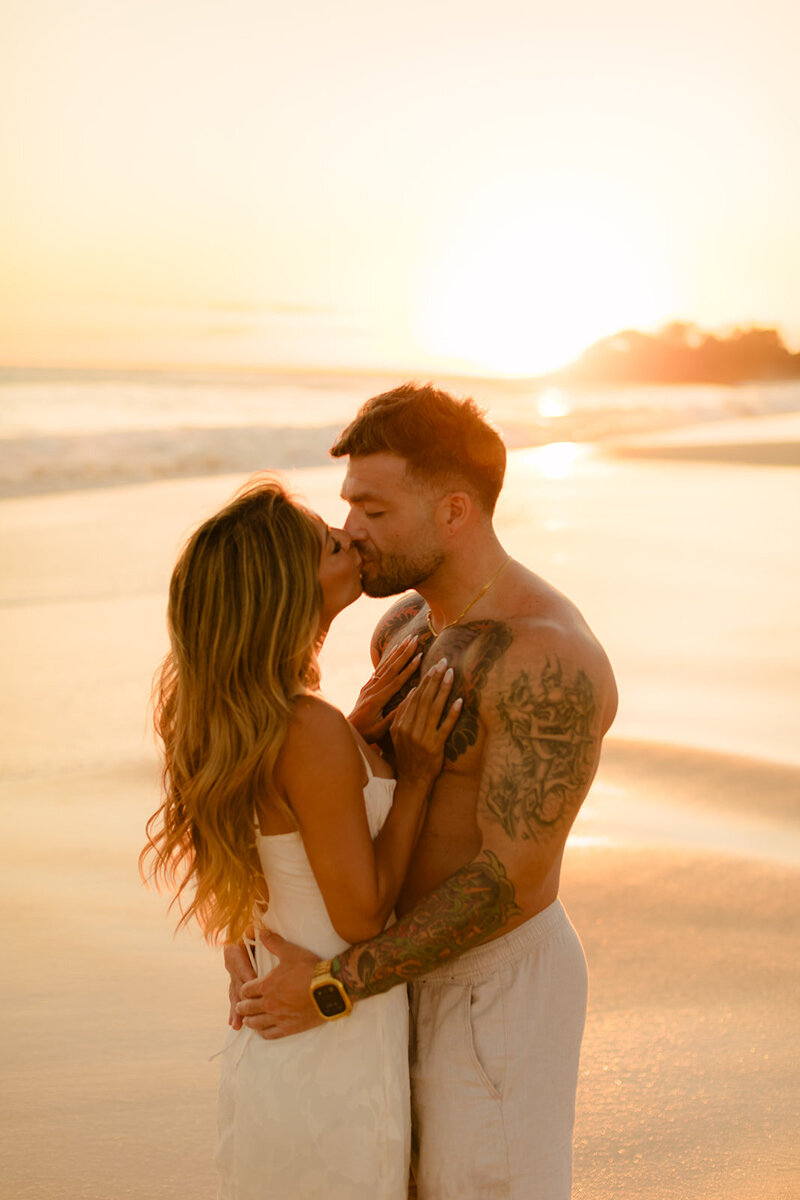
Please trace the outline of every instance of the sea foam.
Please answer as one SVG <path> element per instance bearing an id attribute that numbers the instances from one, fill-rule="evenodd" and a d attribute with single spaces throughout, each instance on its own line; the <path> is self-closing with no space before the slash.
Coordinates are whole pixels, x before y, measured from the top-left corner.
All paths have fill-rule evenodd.
<path id="1" fill-rule="evenodd" d="M 314 373 L 112 372 L 0 369 L 0 497 L 110 486 L 163 479 L 311 467 L 327 463 L 329 447 L 366 398 L 401 382 L 401 377 Z M 564 388 L 547 381 L 499 380 L 442 380 L 457 395 L 472 395 L 499 428 L 509 449 L 567 442 L 593 442 L 722 419 L 800 411 L 800 383 L 734 386 Z"/>

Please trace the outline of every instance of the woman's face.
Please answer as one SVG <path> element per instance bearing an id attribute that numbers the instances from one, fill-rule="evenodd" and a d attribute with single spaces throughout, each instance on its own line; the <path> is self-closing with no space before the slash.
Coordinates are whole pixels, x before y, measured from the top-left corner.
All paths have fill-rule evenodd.
<path id="1" fill-rule="evenodd" d="M 314 520 L 319 532 L 321 547 L 319 570 L 319 579 L 322 591 L 321 627 L 326 630 L 335 616 L 359 597 L 362 591 L 361 578 L 361 560 L 349 534 L 341 529 L 331 529 L 315 514 Z"/>

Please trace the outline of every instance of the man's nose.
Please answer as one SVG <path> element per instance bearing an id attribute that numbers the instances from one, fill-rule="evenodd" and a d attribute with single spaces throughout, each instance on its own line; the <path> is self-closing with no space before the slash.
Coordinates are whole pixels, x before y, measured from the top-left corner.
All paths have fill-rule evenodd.
<path id="1" fill-rule="evenodd" d="M 358 543 L 365 539 L 366 533 L 359 519 L 358 514 L 351 510 L 348 515 L 344 523 L 343 528 L 344 532 L 348 534 L 352 542 Z"/>

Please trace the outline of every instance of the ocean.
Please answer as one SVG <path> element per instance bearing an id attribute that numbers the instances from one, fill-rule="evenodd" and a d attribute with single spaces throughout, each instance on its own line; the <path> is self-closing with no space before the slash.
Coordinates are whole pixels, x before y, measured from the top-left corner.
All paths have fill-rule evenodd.
<path id="1" fill-rule="evenodd" d="M 318 466 L 328 462 L 328 447 L 367 397 L 403 382 L 403 374 L 273 370 L 81 370 L 2 368 L 0 372 L 0 498 L 168 479 Z M 567 388 L 549 381 L 437 378 L 436 382 L 460 396 L 470 395 L 484 407 L 511 449 L 565 442 L 607 442 L 625 436 L 728 419 L 800 412 L 800 381 L 722 386 L 648 386 Z"/>

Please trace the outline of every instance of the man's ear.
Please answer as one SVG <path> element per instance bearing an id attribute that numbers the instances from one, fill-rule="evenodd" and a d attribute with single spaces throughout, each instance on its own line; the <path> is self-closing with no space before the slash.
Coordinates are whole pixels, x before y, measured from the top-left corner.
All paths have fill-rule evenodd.
<path id="1" fill-rule="evenodd" d="M 447 492 L 440 500 L 437 515 L 441 527 L 444 533 L 451 537 L 460 532 L 469 521 L 473 514 L 474 504 L 472 497 L 465 491 Z"/>

